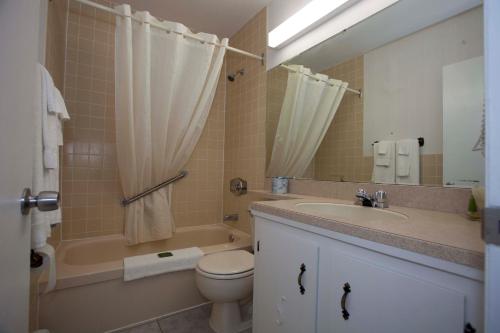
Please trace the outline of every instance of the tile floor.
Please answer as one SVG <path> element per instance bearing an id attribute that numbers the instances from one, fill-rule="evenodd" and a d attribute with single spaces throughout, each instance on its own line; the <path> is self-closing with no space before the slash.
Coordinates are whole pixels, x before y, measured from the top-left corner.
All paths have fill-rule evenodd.
<path id="1" fill-rule="evenodd" d="M 115 333 L 216 333 L 209 327 L 208 320 L 210 315 L 211 303 L 200 307 L 179 313 L 140 325 L 118 331 L 112 331 Z M 247 317 L 249 309 L 242 309 L 243 317 Z M 251 333 L 251 329 L 249 329 L 240 333 Z"/>

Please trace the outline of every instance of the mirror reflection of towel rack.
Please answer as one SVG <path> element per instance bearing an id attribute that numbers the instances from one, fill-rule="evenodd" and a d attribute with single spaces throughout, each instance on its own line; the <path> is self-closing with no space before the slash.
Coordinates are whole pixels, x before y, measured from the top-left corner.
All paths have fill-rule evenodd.
<path id="1" fill-rule="evenodd" d="M 420 147 L 423 147 L 425 142 L 423 137 L 420 137 L 417 139 Z M 372 146 L 376 143 L 380 142 L 378 141 L 374 141 L 372 144 Z"/>

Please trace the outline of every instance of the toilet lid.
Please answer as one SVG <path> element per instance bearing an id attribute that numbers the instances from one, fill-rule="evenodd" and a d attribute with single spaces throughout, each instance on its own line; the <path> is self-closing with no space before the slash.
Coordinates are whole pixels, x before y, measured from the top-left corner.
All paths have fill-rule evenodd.
<path id="1" fill-rule="evenodd" d="M 219 275 L 227 275 L 238 274 L 252 270 L 254 267 L 254 256 L 249 252 L 242 250 L 234 250 L 232 251 L 225 251 L 207 255 L 201 258 L 198 263 L 198 269 L 207 273 Z"/>

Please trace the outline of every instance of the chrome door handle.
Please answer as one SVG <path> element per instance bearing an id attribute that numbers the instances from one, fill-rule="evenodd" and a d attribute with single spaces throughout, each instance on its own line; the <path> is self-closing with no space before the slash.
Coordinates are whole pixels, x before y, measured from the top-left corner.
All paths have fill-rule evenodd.
<path id="1" fill-rule="evenodd" d="M 31 189 L 26 187 L 23 191 L 20 201 L 20 207 L 22 215 L 28 215 L 31 208 L 37 207 L 39 211 L 48 211 L 57 210 L 59 207 L 60 196 L 58 191 L 42 191 L 36 196 L 32 196 Z"/>

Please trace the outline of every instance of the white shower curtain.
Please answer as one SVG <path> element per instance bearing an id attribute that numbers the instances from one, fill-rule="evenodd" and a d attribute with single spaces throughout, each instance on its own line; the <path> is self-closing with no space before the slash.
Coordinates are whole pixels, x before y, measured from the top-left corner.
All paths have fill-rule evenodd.
<path id="1" fill-rule="evenodd" d="M 212 45 L 219 42 L 215 35 L 200 33 L 196 36 L 203 38 L 204 42 L 184 37 L 181 33 L 191 33 L 186 27 L 178 23 L 157 20 L 147 12 L 138 12 L 132 15 L 129 4 L 115 7 L 125 16 L 117 18 L 115 41 L 115 84 L 116 132 L 118 163 L 121 182 L 125 196 L 130 197 L 158 184 L 176 175 L 187 162 L 203 130 L 215 92 L 227 44 L 227 39 L 222 40 L 223 48 Z M 171 185 L 128 205 L 125 209 L 125 235 L 129 244 L 134 244 L 172 237 L 175 230 L 175 225 L 171 210 Z M 154 27 L 150 23 L 159 24 L 169 31 Z M 141 21 L 131 20 L 131 15 Z"/>
<path id="2" fill-rule="evenodd" d="M 346 82 L 330 79 L 326 75 L 316 74 L 311 78 L 305 74 L 311 75 L 310 69 L 297 65 L 291 65 L 294 71 L 289 71 L 286 91 L 282 106 L 271 157 L 267 172 L 268 176 L 302 177 L 312 160 L 332 121 L 348 85 Z"/>

